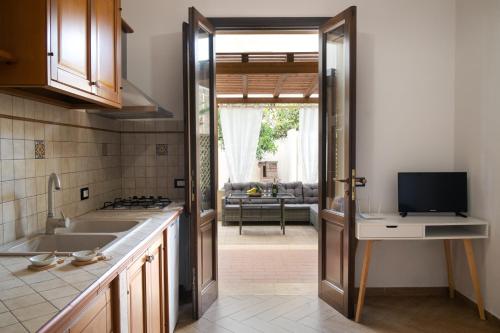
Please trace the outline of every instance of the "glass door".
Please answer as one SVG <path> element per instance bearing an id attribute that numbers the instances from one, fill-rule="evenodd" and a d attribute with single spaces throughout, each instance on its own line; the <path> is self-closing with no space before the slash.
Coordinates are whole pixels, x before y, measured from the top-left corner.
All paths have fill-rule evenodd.
<path id="1" fill-rule="evenodd" d="M 353 299 L 355 252 L 354 247 L 355 205 L 356 175 L 355 167 L 356 93 L 356 7 L 353 6 L 324 23 L 320 28 L 319 76 L 320 80 L 320 108 L 321 112 L 319 142 L 320 151 L 319 190 L 319 212 L 320 216 L 319 239 L 319 297 L 349 318 L 354 316 L 354 303 Z"/>
<path id="2" fill-rule="evenodd" d="M 217 157 L 216 142 L 215 93 L 214 29 L 211 23 L 192 6 L 189 10 L 189 20 L 188 31 L 184 48 L 187 62 L 185 70 L 187 97 L 185 101 L 187 112 L 186 119 L 188 123 L 186 127 L 188 138 L 189 151 L 187 175 L 189 189 L 186 206 L 190 213 L 191 231 L 191 257 L 193 269 L 193 295 L 194 317 L 199 318 L 213 302 L 217 298 L 218 292 L 217 265 L 217 223 L 216 200 L 216 165 Z"/>

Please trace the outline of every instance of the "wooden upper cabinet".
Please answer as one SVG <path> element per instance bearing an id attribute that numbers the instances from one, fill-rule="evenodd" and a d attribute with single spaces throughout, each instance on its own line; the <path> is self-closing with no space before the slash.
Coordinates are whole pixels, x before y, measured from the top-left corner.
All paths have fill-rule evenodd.
<path id="1" fill-rule="evenodd" d="M 93 82 L 95 83 L 97 95 L 110 100 L 117 101 L 121 101 L 120 91 L 121 79 L 121 46 L 120 39 L 121 23 L 120 16 L 116 14 L 119 13 L 119 4 L 117 0 L 92 0 L 92 43 L 94 55 L 92 65 Z"/>
<path id="2" fill-rule="evenodd" d="M 0 63 L 0 88 L 5 92 L 67 107 L 83 108 L 97 105 L 114 108 L 121 108 L 121 53 L 120 0 L 1 0 L 0 5 L 0 49 L 12 55 L 16 61 L 9 63 Z"/>
<path id="3" fill-rule="evenodd" d="M 92 91 L 91 71 L 90 24 L 89 18 L 90 8 L 90 4 L 88 0 L 51 0 L 50 23 L 51 79 L 75 88 L 88 92 Z"/>

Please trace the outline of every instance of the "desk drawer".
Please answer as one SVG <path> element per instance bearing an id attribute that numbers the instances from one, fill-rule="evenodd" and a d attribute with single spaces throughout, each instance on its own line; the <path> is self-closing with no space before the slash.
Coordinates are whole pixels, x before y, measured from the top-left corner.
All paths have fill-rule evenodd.
<path id="1" fill-rule="evenodd" d="M 365 224 L 358 224 L 358 236 L 360 239 L 379 238 L 419 238 L 423 237 L 423 227 L 419 225 L 399 225 Z"/>

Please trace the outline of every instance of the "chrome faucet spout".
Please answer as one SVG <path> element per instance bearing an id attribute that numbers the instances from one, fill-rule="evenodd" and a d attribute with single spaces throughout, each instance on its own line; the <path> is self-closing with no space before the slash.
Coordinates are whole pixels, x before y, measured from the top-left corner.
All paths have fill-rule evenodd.
<path id="1" fill-rule="evenodd" d="M 48 207 L 47 211 L 48 211 L 47 217 L 50 218 L 54 217 L 53 210 L 54 210 L 53 197 L 53 192 L 52 188 L 54 187 L 56 191 L 61 189 L 61 184 L 60 179 L 58 175 L 54 173 L 51 173 L 49 177 L 48 184 L 48 188 L 47 197 Z"/>

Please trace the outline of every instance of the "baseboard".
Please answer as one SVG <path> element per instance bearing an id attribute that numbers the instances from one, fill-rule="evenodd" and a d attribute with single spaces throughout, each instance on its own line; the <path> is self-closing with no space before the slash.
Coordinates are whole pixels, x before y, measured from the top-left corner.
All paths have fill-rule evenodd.
<path id="1" fill-rule="evenodd" d="M 473 301 L 461 293 L 455 290 L 455 297 L 464 303 L 469 307 L 477 311 L 477 304 Z M 490 311 L 485 310 L 486 319 L 489 320 L 493 321 L 494 323 L 500 327 L 500 318 L 497 317 L 489 312 Z"/>
<path id="2" fill-rule="evenodd" d="M 448 295 L 448 287 L 367 287 L 366 290 L 366 296 L 370 297 L 371 296 L 444 296 Z M 358 295 L 359 288 L 356 288 L 356 295 Z"/>

